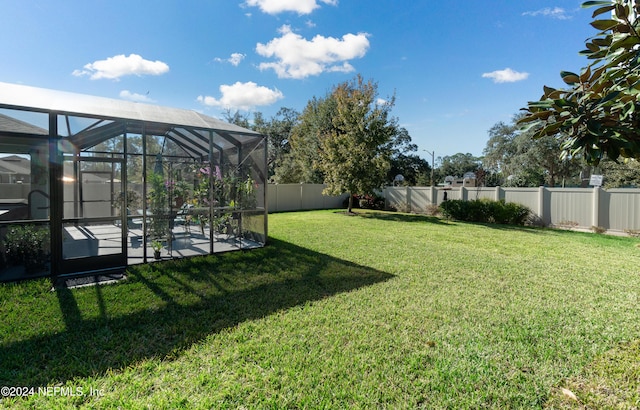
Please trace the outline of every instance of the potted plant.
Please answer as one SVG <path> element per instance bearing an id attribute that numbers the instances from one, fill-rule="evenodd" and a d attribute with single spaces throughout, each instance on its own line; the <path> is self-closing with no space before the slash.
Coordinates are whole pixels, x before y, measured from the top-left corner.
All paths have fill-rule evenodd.
<path id="1" fill-rule="evenodd" d="M 163 246 L 161 242 L 157 240 L 153 240 L 151 243 L 151 246 L 154 252 L 154 257 L 155 259 L 159 259 L 161 258 L 160 253 Z"/>
<path id="2" fill-rule="evenodd" d="M 173 193 L 174 205 L 178 208 L 182 207 L 184 203 L 189 201 L 192 187 L 188 182 L 184 180 L 179 180 L 181 181 L 176 182 L 173 188 Z"/>
<path id="3" fill-rule="evenodd" d="M 149 233 L 152 239 L 156 239 L 164 237 L 169 231 L 169 221 L 168 190 L 162 175 L 157 173 L 150 173 L 148 176 L 148 180 L 151 186 L 151 189 L 148 195 L 151 218 L 149 226 Z"/>

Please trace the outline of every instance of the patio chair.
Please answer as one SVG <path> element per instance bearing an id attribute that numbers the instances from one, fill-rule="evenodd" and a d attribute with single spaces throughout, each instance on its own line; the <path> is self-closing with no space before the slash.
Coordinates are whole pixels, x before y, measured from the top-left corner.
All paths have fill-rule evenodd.
<path id="1" fill-rule="evenodd" d="M 184 227 L 185 232 L 190 233 L 190 226 L 192 219 L 192 217 L 189 212 L 194 206 L 191 204 L 184 203 L 177 212 L 174 221 L 174 226 L 181 225 Z"/>

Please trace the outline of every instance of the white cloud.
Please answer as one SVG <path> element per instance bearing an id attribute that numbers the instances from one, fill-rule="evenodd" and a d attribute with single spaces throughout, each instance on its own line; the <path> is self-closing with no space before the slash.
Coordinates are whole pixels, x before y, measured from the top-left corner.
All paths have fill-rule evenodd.
<path id="1" fill-rule="evenodd" d="M 151 103 L 156 101 L 148 97 L 148 91 L 146 95 L 135 93 L 133 93 L 128 90 L 122 90 L 119 94 L 120 98 L 132 101 L 138 102 L 142 102 Z"/>
<path id="2" fill-rule="evenodd" d="M 356 58 L 360 58 L 365 55 L 369 47 L 368 33 L 346 34 L 340 39 L 318 35 L 309 41 L 292 32 L 290 27 L 286 25 L 280 28 L 281 37 L 275 38 L 266 44 L 258 43 L 255 50 L 258 54 L 268 58 L 275 58 L 276 62 L 261 63 L 258 67 L 262 70 L 273 69 L 280 78 L 288 78 L 301 79 L 313 75 L 318 75 L 327 71 L 349 72 L 354 71 L 353 66 L 347 61 Z"/>
<path id="3" fill-rule="evenodd" d="M 507 83 L 521 81 L 527 79 L 530 73 L 513 71 L 510 67 L 503 70 L 499 70 L 487 73 L 483 73 L 482 76 L 484 78 L 492 78 L 494 83 Z"/>
<path id="4" fill-rule="evenodd" d="M 220 99 L 209 96 L 198 96 L 197 100 L 201 103 L 208 106 L 224 108 L 232 108 L 244 110 L 249 110 L 254 107 L 270 105 L 285 97 L 280 90 L 259 86 L 253 82 L 247 82 L 245 83 L 237 82 L 232 85 L 221 85 L 219 89 L 222 95 Z"/>
<path id="5" fill-rule="evenodd" d="M 313 13 L 311 12 L 320 7 L 319 2 L 330 5 L 337 5 L 338 0 L 247 0 L 245 4 L 252 7 L 258 6 L 262 12 L 269 14 L 276 14 L 284 12 L 295 12 L 300 15 Z"/>
<path id="6" fill-rule="evenodd" d="M 567 20 L 572 18 L 563 8 L 559 7 L 552 8 L 545 8 L 535 11 L 528 11 L 521 14 L 524 16 L 534 16 L 532 17 L 541 16 L 548 17 L 557 19 L 562 20 Z"/>
<path id="7" fill-rule="evenodd" d="M 110 57 L 105 60 L 99 60 L 85 65 L 82 70 L 74 70 L 72 74 L 75 76 L 90 76 L 90 79 L 112 79 L 117 80 L 121 77 L 129 75 L 135 75 L 139 76 L 146 75 L 160 75 L 169 71 L 169 66 L 165 63 L 161 61 L 152 61 L 143 59 L 140 55 L 134 54 L 130 54 L 128 57 L 124 55 L 118 55 Z"/>
<path id="8" fill-rule="evenodd" d="M 227 62 L 237 67 L 246 56 L 245 54 L 237 53 L 232 53 L 230 57 L 228 59 L 216 58 L 215 57 L 215 61 L 220 62 Z"/>

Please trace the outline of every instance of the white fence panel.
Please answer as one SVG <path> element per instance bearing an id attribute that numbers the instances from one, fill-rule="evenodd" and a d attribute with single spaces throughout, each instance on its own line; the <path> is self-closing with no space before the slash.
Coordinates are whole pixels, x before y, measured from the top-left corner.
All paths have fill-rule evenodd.
<path id="1" fill-rule="evenodd" d="M 268 212 L 278 212 L 304 210 L 341 208 L 344 201 L 349 196 L 346 194 L 335 196 L 329 196 L 321 194 L 325 187 L 323 184 L 269 184 L 267 193 L 268 199 Z"/>
<path id="2" fill-rule="evenodd" d="M 508 202 L 517 203 L 526 206 L 539 216 L 542 217 L 539 213 L 540 209 L 539 202 L 540 188 L 501 188 L 501 199 L 508 203 Z"/>
<path id="3" fill-rule="evenodd" d="M 640 230 L 640 189 L 613 189 L 600 192 L 600 208 L 598 226 L 607 227 L 612 230 L 623 231 L 627 229 L 632 230 Z"/>
<path id="4" fill-rule="evenodd" d="M 406 187 L 387 187 L 384 191 L 387 206 L 399 209 L 407 209 L 412 212 L 423 212 L 430 203 L 439 205 L 443 202 L 445 193 L 448 200 L 458 199 L 469 200 L 487 199 L 518 203 L 528 207 L 546 225 L 559 225 L 565 223 L 576 223 L 579 227 L 587 229 L 597 225 L 611 231 L 640 230 L 640 189 L 616 189 L 604 190 L 597 188 L 526 188 L 508 187 L 480 188 L 472 187 L 463 189 L 456 187 L 450 189 Z"/>
<path id="5" fill-rule="evenodd" d="M 308 210 L 320 208 L 324 207 L 323 195 L 322 192 L 325 186 L 316 184 L 306 184 L 301 186 L 301 205 L 303 210 Z"/>
<path id="6" fill-rule="evenodd" d="M 469 188 L 465 188 L 466 194 L 466 200 L 479 200 L 483 199 L 496 200 L 500 200 L 500 188 L 473 187 Z"/>
<path id="7" fill-rule="evenodd" d="M 385 198 L 385 207 L 389 208 L 393 208 L 400 209 L 408 204 L 408 196 L 409 190 L 405 187 L 388 187 L 383 191 L 383 195 Z"/>
<path id="8" fill-rule="evenodd" d="M 268 191 L 270 198 L 270 202 L 269 210 L 272 212 L 289 211 L 302 210 L 302 185 L 298 184 L 279 184 L 277 185 L 270 185 Z"/>
<path id="9" fill-rule="evenodd" d="M 544 205 L 544 209 L 549 211 L 549 221 L 545 217 L 545 222 L 554 225 L 559 225 L 565 222 L 577 222 L 578 226 L 583 227 L 590 227 L 593 225 L 594 207 L 594 190 L 587 188 L 547 188 L 548 195 L 545 195 Z"/>
<path id="10" fill-rule="evenodd" d="M 414 187 L 409 190 L 410 195 L 408 203 L 411 211 L 416 212 L 424 212 L 427 210 L 427 206 L 432 203 L 432 197 L 431 199 L 432 192 L 431 188 L 427 187 Z"/>

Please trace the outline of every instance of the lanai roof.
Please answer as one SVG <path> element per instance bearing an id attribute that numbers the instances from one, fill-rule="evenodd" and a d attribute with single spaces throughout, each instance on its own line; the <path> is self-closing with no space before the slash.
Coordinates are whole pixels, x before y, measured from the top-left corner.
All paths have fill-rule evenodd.
<path id="1" fill-rule="evenodd" d="M 64 116 L 90 117 L 101 120 L 75 134 L 68 129 L 69 138 L 80 148 L 90 147 L 122 132 L 145 133 L 151 135 L 166 136 L 174 141 L 193 157 L 203 157 L 209 153 L 209 131 L 218 136 L 214 144 L 214 149 L 222 150 L 235 147 L 239 147 L 245 143 L 259 142 L 264 138 L 261 134 L 214 118 L 195 111 L 79 94 L 0 82 L 0 108 L 47 113 L 51 112 Z"/>

